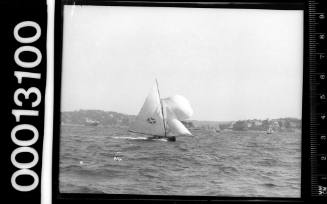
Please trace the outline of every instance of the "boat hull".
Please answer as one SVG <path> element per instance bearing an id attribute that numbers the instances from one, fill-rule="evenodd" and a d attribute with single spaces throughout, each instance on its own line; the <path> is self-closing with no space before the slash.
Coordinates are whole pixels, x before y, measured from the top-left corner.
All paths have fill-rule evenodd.
<path id="1" fill-rule="evenodd" d="M 151 136 L 147 138 L 150 140 L 162 140 L 166 141 L 175 142 L 176 141 L 176 137 L 174 136 Z"/>

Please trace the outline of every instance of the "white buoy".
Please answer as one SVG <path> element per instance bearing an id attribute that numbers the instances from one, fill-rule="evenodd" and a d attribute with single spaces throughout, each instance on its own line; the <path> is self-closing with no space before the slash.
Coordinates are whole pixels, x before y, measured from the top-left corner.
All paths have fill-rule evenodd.
<path id="1" fill-rule="evenodd" d="M 79 165 L 83 165 L 84 162 L 82 161 L 78 162 L 81 164 Z"/>

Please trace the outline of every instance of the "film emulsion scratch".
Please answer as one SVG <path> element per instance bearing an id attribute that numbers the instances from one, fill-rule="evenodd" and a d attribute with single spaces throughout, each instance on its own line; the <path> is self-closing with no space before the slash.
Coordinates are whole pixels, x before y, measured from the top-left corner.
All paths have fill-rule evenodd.
<path id="1" fill-rule="evenodd" d="M 299 198 L 301 194 L 301 159 L 303 52 L 303 10 L 271 10 L 180 8 L 101 6 L 73 6 L 65 5 L 63 9 L 63 55 L 61 79 L 59 177 L 59 193 L 66 193 L 211 196 L 272 197 Z"/>

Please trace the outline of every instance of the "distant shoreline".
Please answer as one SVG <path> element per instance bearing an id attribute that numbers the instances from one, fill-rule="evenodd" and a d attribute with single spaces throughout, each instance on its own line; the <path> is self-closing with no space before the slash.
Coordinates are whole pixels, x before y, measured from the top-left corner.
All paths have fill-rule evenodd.
<path id="1" fill-rule="evenodd" d="M 291 131 L 295 129 L 302 129 L 302 123 L 301 119 L 294 118 L 288 117 L 284 117 L 286 118 L 268 119 L 263 120 L 259 119 L 253 119 L 233 121 L 208 121 L 190 120 L 182 121 L 187 128 L 191 129 L 200 129 L 213 130 L 218 132 L 221 131 L 227 131 L 231 130 L 236 131 L 248 131 L 252 130 L 261 131 L 266 131 L 271 128 L 274 131 Z M 92 110 L 80 110 L 76 111 L 67 111 L 61 112 L 61 124 L 66 125 L 82 126 L 87 125 L 87 120 L 97 121 L 100 123 L 95 126 L 110 126 L 125 127 L 130 125 L 135 119 L 136 115 L 128 115 L 112 111 Z"/>

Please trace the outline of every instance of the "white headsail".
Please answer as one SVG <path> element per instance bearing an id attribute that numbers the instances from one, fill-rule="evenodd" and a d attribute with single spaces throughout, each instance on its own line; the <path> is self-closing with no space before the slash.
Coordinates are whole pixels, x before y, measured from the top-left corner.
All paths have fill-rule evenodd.
<path id="1" fill-rule="evenodd" d="M 131 125 L 128 131 L 139 133 L 151 135 L 162 136 L 171 136 L 188 135 L 192 135 L 189 130 L 185 127 L 181 121 L 192 117 L 193 111 L 188 101 L 185 97 L 177 95 L 175 96 L 163 99 L 160 99 L 159 91 L 157 82 L 155 84 L 149 95 L 147 97 L 140 111 L 135 120 Z"/>
<path id="2" fill-rule="evenodd" d="M 175 96 L 163 99 L 162 98 L 162 102 L 164 109 L 164 113 L 167 125 L 168 135 L 192 135 L 188 129 L 179 121 L 182 121 L 188 119 L 193 115 L 193 110 L 188 100 L 184 97 L 179 95 L 175 95 Z"/>
<path id="3" fill-rule="evenodd" d="M 177 136 L 179 135 L 192 136 L 192 135 L 188 129 L 178 120 L 174 118 L 171 118 L 167 119 L 167 121 L 168 130 L 170 130 L 167 133 L 168 136 Z"/>

